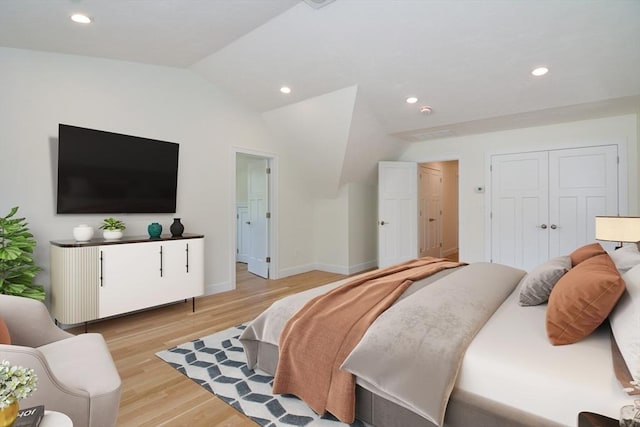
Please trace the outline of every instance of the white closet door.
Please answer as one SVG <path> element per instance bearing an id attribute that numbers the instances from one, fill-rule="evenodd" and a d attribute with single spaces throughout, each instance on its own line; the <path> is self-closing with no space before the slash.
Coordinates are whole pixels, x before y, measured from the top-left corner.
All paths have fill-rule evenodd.
<path id="1" fill-rule="evenodd" d="M 618 215 L 618 159 L 617 146 L 601 146 L 594 147 L 549 151 L 549 175 L 550 179 L 549 198 L 549 213 L 550 257 L 568 254 L 576 248 L 595 240 L 595 215 Z"/>
<path id="2" fill-rule="evenodd" d="M 533 152 L 516 154 L 492 156 L 491 161 L 492 180 L 491 221 L 492 262 L 504 264 L 528 270 L 548 259 L 549 244 L 548 223 L 548 152 Z"/>

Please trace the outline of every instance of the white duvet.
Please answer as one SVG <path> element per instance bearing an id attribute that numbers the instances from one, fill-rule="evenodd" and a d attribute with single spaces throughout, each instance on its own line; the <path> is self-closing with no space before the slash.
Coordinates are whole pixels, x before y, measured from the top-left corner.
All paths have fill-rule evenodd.
<path id="1" fill-rule="evenodd" d="M 516 289 L 481 330 L 467 349 L 455 388 L 485 397 L 492 400 L 568 426 L 576 426 L 578 413 L 582 411 L 595 412 L 617 419 L 621 407 L 633 402 L 633 397 L 627 395 L 617 381 L 613 369 L 608 326 L 604 325 L 587 338 L 574 344 L 562 346 L 552 346 L 547 339 L 545 327 L 546 304 L 532 307 L 518 306 L 519 289 Z"/>

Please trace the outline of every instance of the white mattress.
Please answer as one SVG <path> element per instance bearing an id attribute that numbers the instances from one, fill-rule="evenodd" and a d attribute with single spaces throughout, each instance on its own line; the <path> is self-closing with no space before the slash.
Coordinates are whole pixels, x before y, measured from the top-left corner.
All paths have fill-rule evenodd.
<path id="1" fill-rule="evenodd" d="M 608 325 L 602 327 L 584 340 L 574 344 L 562 346 L 552 346 L 548 341 L 545 328 L 545 317 L 546 305 L 531 307 L 522 307 L 518 305 L 519 288 L 516 289 L 481 330 L 468 348 L 455 387 L 568 426 L 576 426 L 578 413 L 582 411 L 596 412 L 617 419 L 622 406 L 632 403 L 633 399 L 624 392 L 615 377 L 612 363 Z"/>

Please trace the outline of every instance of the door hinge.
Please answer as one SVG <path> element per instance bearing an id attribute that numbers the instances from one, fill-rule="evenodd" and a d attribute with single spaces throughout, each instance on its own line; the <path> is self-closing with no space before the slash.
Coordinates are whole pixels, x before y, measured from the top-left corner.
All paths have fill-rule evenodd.
<path id="1" fill-rule="evenodd" d="M 490 165 L 490 172 L 492 172 L 492 165 Z"/>
<path id="2" fill-rule="evenodd" d="M 439 247 L 442 248 L 443 246 L 442 242 L 441 244 L 440 242 Z"/>
<path id="3" fill-rule="evenodd" d="M 266 168 L 266 174 L 270 174 L 271 172 L 271 168 Z"/>
<path id="4" fill-rule="evenodd" d="M 271 214 L 270 212 L 266 212 L 266 218 L 269 219 L 271 218 Z"/>
<path id="5" fill-rule="evenodd" d="M 271 262 L 271 258 L 270 257 L 266 257 L 266 263 L 270 263 Z"/>
<path id="6" fill-rule="evenodd" d="M 236 214 L 236 218 L 239 219 L 239 214 Z"/>

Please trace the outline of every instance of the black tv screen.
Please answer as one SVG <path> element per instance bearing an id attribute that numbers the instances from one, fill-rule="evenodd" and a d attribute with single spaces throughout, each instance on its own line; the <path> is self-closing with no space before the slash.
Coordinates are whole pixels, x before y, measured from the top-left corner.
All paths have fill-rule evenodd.
<path id="1" fill-rule="evenodd" d="M 62 124 L 59 125 L 57 204 L 57 213 L 174 213 L 176 209 L 176 200 L 179 144 Z"/>

